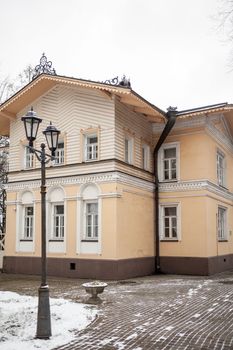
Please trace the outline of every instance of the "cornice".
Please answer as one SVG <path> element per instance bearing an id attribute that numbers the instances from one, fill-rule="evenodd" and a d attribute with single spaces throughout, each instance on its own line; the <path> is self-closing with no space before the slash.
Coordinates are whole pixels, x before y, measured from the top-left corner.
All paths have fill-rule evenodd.
<path id="1" fill-rule="evenodd" d="M 117 183 L 126 185 L 152 193 L 154 192 L 154 183 L 141 180 L 130 175 L 124 174 L 116 172 L 106 174 L 102 174 L 87 176 L 73 176 L 66 178 L 62 178 L 54 180 L 52 179 L 48 180 L 47 184 L 47 188 L 59 185 L 63 186 L 88 183 Z M 219 186 L 216 184 L 206 179 L 202 179 L 198 180 L 182 181 L 175 182 L 159 183 L 159 193 L 171 193 L 184 192 L 203 191 L 210 192 L 229 201 L 233 201 L 233 193 L 227 189 Z M 31 181 L 30 183 L 26 182 L 15 183 L 7 185 L 7 192 L 18 192 L 29 188 L 33 190 L 39 190 L 40 186 L 40 181 Z M 122 192 L 115 192 L 113 193 L 104 193 L 100 194 L 100 198 L 110 198 L 112 197 L 117 198 L 122 196 Z M 67 200 L 79 199 L 78 195 L 76 196 L 66 197 Z M 7 201 L 8 205 L 17 203 L 14 201 Z"/>
<path id="2" fill-rule="evenodd" d="M 78 185 L 90 183 L 118 183 L 139 188 L 152 192 L 154 191 L 154 183 L 129 175 L 116 171 L 114 172 L 102 173 L 96 174 L 84 175 L 64 177 L 53 179 L 51 178 L 46 181 L 46 185 L 49 189 L 49 187 L 57 186 Z M 28 189 L 39 190 L 41 185 L 40 179 L 33 181 L 28 181 L 9 183 L 6 186 L 7 192 L 15 192 L 22 191 Z"/>
<path id="3" fill-rule="evenodd" d="M 203 127 L 207 134 L 214 138 L 217 142 L 224 146 L 227 150 L 233 153 L 233 143 L 230 134 L 229 128 L 227 124 L 223 114 L 218 113 L 218 114 L 209 115 L 208 117 L 205 115 L 199 117 L 195 117 L 184 120 L 183 119 L 177 120 L 173 129 L 176 131 L 184 129 L 188 129 L 198 127 Z M 227 134 L 220 131 L 213 123 L 217 121 L 221 121 L 226 129 Z M 159 125 L 153 124 L 153 132 L 156 134 L 160 134 L 164 128 Z"/>
<path id="4" fill-rule="evenodd" d="M 186 119 L 187 120 L 178 119 L 175 124 L 173 128 L 173 130 L 175 130 L 191 128 L 203 126 L 206 124 L 206 117 L 205 115 L 203 116 L 194 118 Z M 164 125 L 157 124 L 153 124 L 153 133 L 158 134 L 160 134 L 164 128 Z"/>
<path id="5" fill-rule="evenodd" d="M 205 128 L 206 132 L 211 136 L 219 143 L 224 146 L 229 151 L 233 153 L 233 144 L 230 138 L 225 134 L 215 127 L 213 123 L 209 122 L 207 122 Z"/>
<path id="6" fill-rule="evenodd" d="M 229 200 L 233 201 L 233 193 L 228 190 L 213 183 L 208 180 L 202 180 L 180 181 L 179 182 L 161 183 L 159 185 L 159 191 L 162 192 L 169 192 L 200 191 L 205 190 L 213 193 L 228 200 Z"/>

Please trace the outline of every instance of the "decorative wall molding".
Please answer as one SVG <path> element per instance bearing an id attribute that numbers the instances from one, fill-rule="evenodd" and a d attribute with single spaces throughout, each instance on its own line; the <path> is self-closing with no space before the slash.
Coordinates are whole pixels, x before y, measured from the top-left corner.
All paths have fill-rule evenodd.
<path id="1" fill-rule="evenodd" d="M 208 180 L 193 180 L 191 181 L 184 181 L 165 183 L 160 183 L 159 188 L 160 192 L 175 192 L 194 191 L 198 191 L 205 190 L 210 192 L 229 200 L 233 201 L 233 193 L 228 190 L 213 183 Z"/>
<path id="2" fill-rule="evenodd" d="M 154 183 L 149 181 L 144 180 L 133 176 L 116 171 L 112 172 L 86 175 L 63 177 L 54 179 L 51 178 L 46 181 L 47 188 L 60 185 L 60 186 L 73 185 L 78 185 L 90 183 L 118 183 L 143 189 L 150 192 L 154 192 Z M 8 183 L 6 187 L 7 192 L 15 192 L 22 191 L 29 188 L 35 190 L 39 190 L 41 184 L 39 180 L 34 181 L 25 181 L 12 183 Z"/>
<path id="3" fill-rule="evenodd" d="M 214 138 L 214 140 L 222 145 L 229 151 L 233 154 L 233 140 L 232 140 L 228 125 L 223 114 L 219 113 L 207 116 L 206 115 L 197 117 L 190 118 L 185 120 L 179 119 L 176 122 L 173 130 L 176 131 L 184 129 L 188 129 L 198 127 L 202 127 L 210 136 Z M 157 124 L 153 124 L 153 133 L 160 134 L 164 128 L 164 125 Z M 226 130 L 226 133 L 221 132 L 214 124 L 214 122 L 221 122 Z"/>
<path id="4" fill-rule="evenodd" d="M 113 192 L 109 193 L 103 193 L 98 196 L 100 198 L 120 198 L 122 197 L 122 193 L 118 192 Z"/>
<path id="5" fill-rule="evenodd" d="M 134 177 L 130 175 L 124 174 L 117 172 L 106 174 L 102 174 L 87 176 L 79 176 L 62 179 L 56 179 L 56 182 L 53 182 L 53 179 L 48 180 L 47 187 L 59 184 L 63 186 L 72 184 L 95 183 L 117 183 L 143 190 L 150 193 L 154 193 L 154 183 L 145 181 Z M 161 193 L 172 193 L 175 199 L 175 192 L 187 192 L 187 196 L 192 196 L 189 192 L 196 191 L 204 191 L 212 193 L 229 201 L 233 201 L 233 193 L 226 189 L 206 179 L 199 180 L 183 181 L 159 183 L 159 192 Z M 34 190 L 38 190 L 40 186 L 39 180 L 30 182 L 7 184 L 7 192 L 15 192 L 22 191 L 29 187 Z M 99 194 L 100 198 L 120 198 L 122 194 L 121 190 L 116 192 L 112 192 Z M 78 200 L 83 198 L 77 194 L 64 198 L 67 200 Z M 7 201 L 7 205 L 15 205 L 19 203 L 19 200 Z M 40 203 L 39 199 L 33 201 Z M 127 192 L 126 188 L 123 192 Z"/>
<path id="6" fill-rule="evenodd" d="M 233 144 L 231 139 L 225 134 L 215 127 L 215 125 L 210 121 L 211 122 L 207 122 L 205 128 L 206 132 L 211 136 L 219 143 L 224 146 L 225 146 L 226 149 L 232 153 L 233 153 Z"/>
<path id="7" fill-rule="evenodd" d="M 203 116 L 194 118 L 185 119 L 187 120 L 182 119 L 178 119 L 175 124 L 173 128 L 173 130 L 185 129 L 190 128 L 203 126 L 207 123 L 206 122 L 207 117 L 205 115 Z M 165 126 L 164 124 L 158 124 L 154 123 L 153 126 L 153 133 L 157 134 L 161 134 L 161 133 Z"/>

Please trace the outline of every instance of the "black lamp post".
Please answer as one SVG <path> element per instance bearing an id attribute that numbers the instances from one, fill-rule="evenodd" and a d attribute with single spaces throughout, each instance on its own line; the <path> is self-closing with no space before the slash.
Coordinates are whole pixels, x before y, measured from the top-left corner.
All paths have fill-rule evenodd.
<path id="1" fill-rule="evenodd" d="M 41 150 L 34 149 L 33 144 L 37 136 L 38 129 L 42 119 L 38 118 L 35 111 L 34 112 L 32 107 L 25 116 L 20 119 L 24 122 L 24 124 L 27 140 L 30 142 L 28 147 L 31 153 L 35 154 L 41 165 L 41 284 L 38 291 L 38 298 L 39 296 L 38 305 L 37 328 L 36 338 L 47 339 L 51 336 L 51 320 L 50 313 L 49 292 L 49 288 L 47 282 L 47 273 L 46 250 L 46 176 L 45 167 L 48 162 L 54 158 L 56 148 L 57 148 L 60 131 L 50 124 L 43 133 L 45 135 L 49 150 L 51 151 L 51 155 L 46 154 L 45 149 L 45 143 L 40 144 Z"/>

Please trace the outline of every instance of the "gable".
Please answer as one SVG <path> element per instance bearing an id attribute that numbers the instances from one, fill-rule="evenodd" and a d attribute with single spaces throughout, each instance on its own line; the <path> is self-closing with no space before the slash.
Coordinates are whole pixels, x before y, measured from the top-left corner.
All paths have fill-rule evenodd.
<path id="1" fill-rule="evenodd" d="M 41 74 L 41 75 L 27 85 L 6 101 L 0 106 L 0 134 L 4 132 L 9 134 L 10 126 L 10 121 L 16 119 L 16 115 L 21 111 L 32 104 L 36 100 L 46 93 L 51 89 L 57 85 L 65 85 L 71 87 L 78 87 L 82 89 L 88 89 L 90 95 L 92 91 L 97 91 L 108 99 L 115 95 L 121 98 L 123 103 L 133 105 L 136 107 L 139 112 L 145 114 L 151 122 L 165 122 L 166 118 L 164 112 L 144 99 L 130 88 L 122 86 L 89 81 L 61 76 Z"/>

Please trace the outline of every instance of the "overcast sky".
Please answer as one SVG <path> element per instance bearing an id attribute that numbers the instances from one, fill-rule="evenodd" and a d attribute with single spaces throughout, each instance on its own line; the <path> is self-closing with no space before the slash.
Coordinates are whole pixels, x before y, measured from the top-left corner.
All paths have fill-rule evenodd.
<path id="1" fill-rule="evenodd" d="M 230 45 L 223 42 L 223 36 L 216 29 L 218 24 L 216 19 L 222 0 L 0 0 L 0 31 L 1 35 L 0 48 L 0 72 L 1 76 L 9 75 L 13 77 L 19 73 L 30 63 L 33 67 L 37 65 L 43 51 L 52 63 L 58 74 L 86 79 L 101 81 L 125 74 L 131 81 L 132 88 L 138 93 L 155 105 L 165 110 L 169 106 L 177 106 L 178 110 L 223 102 L 233 103 L 233 71 L 229 70 Z"/>

